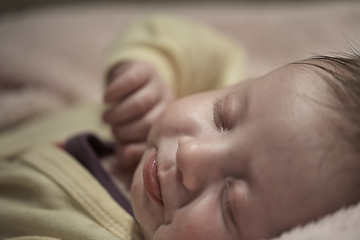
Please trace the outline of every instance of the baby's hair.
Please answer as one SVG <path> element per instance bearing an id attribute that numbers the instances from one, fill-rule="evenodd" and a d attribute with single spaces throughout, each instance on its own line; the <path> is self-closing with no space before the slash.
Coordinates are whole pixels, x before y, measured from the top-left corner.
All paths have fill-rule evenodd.
<path id="1" fill-rule="evenodd" d="M 346 136 L 348 143 L 354 151 L 360 154 L 360 51 L 358 51 L 354 48 L 351 48 L 351 53 L 335 54 L 331 56 L 327 55 L 316 56 L 301 62 L 293 63 L 296 64 L 303 64 L 312 66 L 320 69 L 328 73 L 331 77 L 325 79 L 331 93 L 338 104 L 334 105 L 326 105 L 335 111 L 348 121 L 350 135 Z"/>

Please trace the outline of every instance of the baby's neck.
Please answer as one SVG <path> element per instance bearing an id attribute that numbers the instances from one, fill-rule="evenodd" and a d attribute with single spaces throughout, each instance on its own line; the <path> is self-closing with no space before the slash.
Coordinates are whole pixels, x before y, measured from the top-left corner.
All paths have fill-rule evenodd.
<path id="1" fill-rule="evenodd" d="M 115 155 L 112 155 L 102 158 L 100 162 L 105 171 L 109 176 L 114 183 L 115 185 L 121 192 L 128 201 L 130 201 L 130 189 L 132 181 L 133 173 L 134 172 L 129 172 L 121 171 L 118 162 L 119 161 L 116 157 Z"/>

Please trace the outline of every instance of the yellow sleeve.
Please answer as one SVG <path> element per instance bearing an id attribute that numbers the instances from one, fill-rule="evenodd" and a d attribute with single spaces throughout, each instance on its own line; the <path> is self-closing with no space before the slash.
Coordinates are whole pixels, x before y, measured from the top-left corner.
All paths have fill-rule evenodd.
<path id="1" fill-rule="evenodd" d="M 245 75 L 245 53 L 240 47 L 229 39 L 217 33 L 208 27 L 199 25 L 176 18 L 164 16 L 155 16 L 140 21 L 128 29 L 115 43 L 109 54 L 107 61 L 107 71 L 111 70 L 114 66 L 121 62 L 138 60 L 145 61 L 153 65 L 153 66 L 168 85 L 173 88 L 179 98 L 194 93 L 218 88 L 236 83 L 244 79 Z"/>
<path id="2" fill-rule="evenodd" d="M 127 213 L 109 194 L 95 178 L 80 164 L 71 156 L 53 144 L 39 144 L 17 152 L 7 157 L 0 157 L 0 239 L 17 240 L 53 240 L 57 239 L 96 240 L 102 239 L 111 240 L 142 240 L 141 231 L 134 218 Z"/>

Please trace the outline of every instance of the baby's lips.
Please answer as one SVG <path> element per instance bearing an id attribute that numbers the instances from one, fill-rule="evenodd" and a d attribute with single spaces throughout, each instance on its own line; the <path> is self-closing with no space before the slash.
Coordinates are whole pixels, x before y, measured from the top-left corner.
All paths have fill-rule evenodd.
<path id="1" fill-rule="evenodd" d="M 143 169 L 143 178 L 145 190 L 146 193 L 152 202 L 158 205 L 163 206 L 163 203 L 161 195 L 161 191 L 159 181 L 157 175 L 157 154 L 155 149 L 151 151 L 145 162 Z"/>

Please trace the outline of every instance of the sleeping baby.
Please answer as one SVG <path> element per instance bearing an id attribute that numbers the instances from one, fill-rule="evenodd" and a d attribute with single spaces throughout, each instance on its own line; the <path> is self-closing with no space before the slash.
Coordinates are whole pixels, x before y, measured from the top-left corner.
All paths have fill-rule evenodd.
<path id="1" fill-rule="evenodd" d="M 274 237 L 298 225 L 302 225 L 334 211 L 342 207 L 357 203 L 360 199 L 360 165 L 358 160 L 360 95 L 360 57 L 355 55 L 344 57 L 317 57 L 287 65 L 260 77 L 185 97 L 173 102 L 174 97 L 179 94 L 167 85 L 151 64 L 135 59 L 122 58 L 119 65 L 113 67 L 109 78 L 110 84 L 105 93 L 105 101 L 114 105 L 104 114 L 104 120 L 110 124 L 118 141 L 117 150 L 121 167 L 126 168 L 137 166 L 131 187 L 131 201 L 136 219 L 140 225 L 145 239 L 239 239 L 254 240 Z M 214 62 L 223 67 L 232 59 L 218 59 L 217 53 L 210 52 L 201 69 L 212 74 L 201 73 L 198 79 L 189 80 L 187 88 L 192 88 L 192 81 L 204 81 L 204 86 L 214 78 L 221 78 L 223 74 L 214 72 Z M 162 37 L 159 30 L 147 23 L 146 30 L 150 42 Z M 171 62 L 166 64 L 175 75 L 183 75 L 181 63 Z M 157 51 L 172 60 L 173 56 L 150 44 L 142 46 L 149 51 Z M 195 49 L 200 41 L 189 34 L 180 41 L 193 42 Z M 194 69 L 201 63 L 187 59 Z M 175 26 L 169 34 L 187 34 L 186 32 L 172 33 L 177 31 Z M 170 45 L 177 43 L 165 42 Z"/>
<path id="2" fill-rule="evenodd" d="M 38 147 L 31 147 L 1 156 L 0 161 L 0 210 L 0 231 L 5 238 L 25 236 L 35 239 L 70 239 L 219 240 L 257 240 L 274 238 L 290 230 L 357 203 L 360 199 L 360 163 L 358 159 L 360 142 L 360 56 L 356 54 L 340 56 L 320 56 L 289 64 L 260 77 L 245 80 L 245 54 L 233 41 L 205 27 L 170 17 L 156 16 L 139 22 L 127 30 L 112 47 L 107 64 L 107 85 L 103 99 L 109 106 L 103 114 L 103 120 L 111 127 L 115 140 L 115 145 L 88 134 L 76 137 L 67 142 Z M 107 165 L 115 158 L 107 158 L 115 151 L 116 167 Z M 86 109 L 86 114 L 94 112 Z M 130 198 L 131 206 L 126 202 Z"/>

